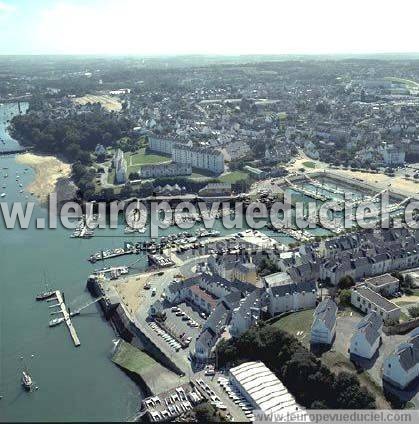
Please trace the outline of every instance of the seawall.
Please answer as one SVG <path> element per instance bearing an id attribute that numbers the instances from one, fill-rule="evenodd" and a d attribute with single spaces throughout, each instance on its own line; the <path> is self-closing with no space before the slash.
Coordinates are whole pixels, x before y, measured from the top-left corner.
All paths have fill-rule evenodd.
<path id="1" fill-rule="evenodd" d="M 115 290 L 105 290 L 102 283 L 94 276 L 88 278 L 87 287 L 91 294 L 95 297 L 103 296 L 103 299 L 99 302 L 107 320 L 111 322 L 115 329 L 122 339 L 136 347 L 146 352 L 153 358 L 169 370 L 182 377 L 183 373 L 179 367 L 159 349 L 159 347 L 152 342 L 136 324 L 130 316 L 121 302 L 119 297 Z"/>

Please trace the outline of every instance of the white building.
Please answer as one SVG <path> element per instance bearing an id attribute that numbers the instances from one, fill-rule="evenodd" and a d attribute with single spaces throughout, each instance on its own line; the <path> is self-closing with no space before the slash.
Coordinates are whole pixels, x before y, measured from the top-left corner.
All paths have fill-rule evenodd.
<path id="1" fill-rule="evenodd" d="M 384 162 L 387 165 L 400 165 L 404 164 L 405 160 L 405 151 L 400 148 L 396 148 L 395 146 L 386 144 L 382 149 L 382 153 Z"/>
<path id="2" fill-rule="evenodd" d="M 167 139 L 157 138 L 153 137 L 149 137 L 149 149 L 152 151 L 165 154 L 167 155 L 171 155 L 172 153 L 172 149 L 174 142 L 173 140 Z"/>
<path id="3" fill-rule="evenodd" d="M 125 160 L 123 151 L 121 149 L 117 149 L 114 155 L 113 162 L 113 163 L 115 170 L 115 180 L 117 184 L 123 184 L 126 182 L 127 178 L 127 165 L 126 160 Z"/>
<path id="4" fill-rule="evenodd" d="M 357 325 L 354 333 L 351 339 L 349 351 L 351 356 L 361 357 L 362 358 L 371 359 L 380 346 L 383 321 L 380 315 L 375 311 L 373 311 L 361 319 L 361 320 Z"/>
<path id="5" fill-rule="evenodd" d="M 383 379 L 399 388 L 404 389 L 419 376 L 419 328 L 417 328 L 409 334 L 407 341 L 400 344 L 391 355 L 386 358 L 383 365 Z"/>
<path id="6" fill-rule="evenodd" d="M 311 336 L 310 340 L 311 344 L 320 344 L 331 345 L 335 336 L 336 331 L 336 327 L 337 305 L 331 298 L 326 299 L 319 303 L 313 314 L 314 318 L 311 328 Z"/>
<path id="7" fill-rule="evenodd" d="M 218 335 L 210 328 L 205 328 L 199 336 L 195 342 L 195 346 L 194 357 L 197 361 L 206 362 L 211 355 L 212 350 L 216 344 L 218 339 Z"/>
<path id="8" fill-rule="evenodd" d="M 154 178 L 165 177 L 186 176 L 192 174 L 192 168 L 190 164 L 181 164 L 170 162 L 172 163 L 152 164 L 148 164 L 142 165 L 139 172 L 139 176 L 142 178 Z"/>
<path id="9" fill-rule="evenodd" d="M 238 337 L 259 321 L 261 310 L 261 302 L 262 294 L 261 290 L 255 290 L 244 298 L 240 300 L 239 306 L 233 309 L 231 316 L 230 327 L 230 333 L 232 337 Z"/>
<path id="10" fill-rule="evenodd" d="M 399 322 L 401 312 L 399 307 L 395 304 L 369 288 L 362 284 L 360 284 L 351 290 L 351 304 L 365 313 L 368 313 L 375 310 L 382 318 L 385 323 Z"/>
<path id="11" fill-rule="evenodd" d="M 284 272 L 278 272 L 264 277 L 264 284 L 267 290 L 269 300 L 268 305 L 268 311 L 273 316 L 283 312 L 314 308 L 316 304 L 317 293 L 317 289 L 315 281 L 310 281 L 299 283 L 298 284 L 293 282 L 288 274 Z"/>
<path id="12" fill-rule="evenodd" d="M 394 294 L 399 291 L 399 280 L 391 275 L 387 273 L 382 275 L 366 279 L 365 282 L 366 286 L 372 290 L 383 295 L 390 296 Z"/>
<path id="13" fill-rule="evenodd" d="M 255 409 L 260 410 L 267 414 L 287 414 L 298 413 L 300 417 L 304 411 L 296 402 L 294 398 L 283 384 L 260 360 L 256 362 L 246 362 L 236 367 L 230 369 L 230 381 L 248 401 Z"/>
<path id="14" fill-rule="evenodd" d="M 172 158 L 174 162 L 188 164 L 195 168 L 206 170 L 218 174 L 224 172 L 224 158 L 222 152 L 208 148 L 192 147 L 178 143 L 174 143 L 172 150 Z"/>

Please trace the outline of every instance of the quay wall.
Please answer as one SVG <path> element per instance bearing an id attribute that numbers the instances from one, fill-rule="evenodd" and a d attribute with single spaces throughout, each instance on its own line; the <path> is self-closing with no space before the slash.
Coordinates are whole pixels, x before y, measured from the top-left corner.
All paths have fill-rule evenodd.
<path id="1" fill-rule="evenodd" d="M 160 349 L 155 343 L 153 343 L 130 316 L 123 305 L 114 297 L 109 297 L 99 281 L 95 278 L 90 277 L 87 282 L 87 287 L 94 297 L 105 296 L 99 303 L 101 306 L 106 318 L 111 322 L 115 329 L 122 339 L 130 343 L 134 346 L 149 353 L 154 359 L 170 370 L 179 375 L 184 374 L 180 368 L 169 358 Z"/>
<path id="2" fill-rule="evenodd" d="M 307 176 L 313 179 L 319 178 L 323 178 L 339 182 L 342 186 L 351 187 L 358 190 L 362 190 L 366 192 L 370 195 L 374 195 L 380 192 L 382 190 L 375 186 L 364 181 L 359 180 L 354 177 L 350 177 L 344 176 L 334 172 L 331 170 L 326 169 L 322 171 L 316 171 L 308 173 L 307 172 Z M 304 174 L 299 174 L 285 177 L 290 181 L 295 182 L 308 181 Z M 389 193 L 392 199 L 401 201 L 406 198 L 406 196 L 396 192 L 390 190 Z M 287 185 L 284 180 L 284 185 Z"/>

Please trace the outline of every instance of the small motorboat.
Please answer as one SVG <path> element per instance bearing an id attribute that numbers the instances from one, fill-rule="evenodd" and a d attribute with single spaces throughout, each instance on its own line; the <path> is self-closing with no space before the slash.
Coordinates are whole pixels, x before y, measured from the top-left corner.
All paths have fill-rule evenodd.
<path id="1" fill-rule="evenodd" d="M 30 391 L 33 383 L 31 376 L 30 376 L 28 371 L 23 371 L 22 374 L 22 378 L 21 383 L 25 390 Z"/>
<path id="2" fill-rule="evenodd" d="M 57 318 L 50 320 L 49 325 L 51 327 L 58 325 L 64 321 L 64 319 L 62 316 L 61 318 Z"/>

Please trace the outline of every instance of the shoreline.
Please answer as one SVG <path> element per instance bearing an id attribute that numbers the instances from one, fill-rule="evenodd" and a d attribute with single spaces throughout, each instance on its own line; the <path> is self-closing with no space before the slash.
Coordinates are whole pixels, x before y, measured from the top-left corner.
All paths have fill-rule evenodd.
<path id="1" fill-rule="evenodd" d="M 69 178 L 71 174 L 71 165 L 63 162 L 54 156 L 34 154 L 35 153 L 25 153 L 16 155 L 16 162 L 22 165 L 32 168 L 35 173 L 34 180 L 24 189 L 27 191 L 32 193 L 33 192 L 35 196 L 42 203 L 46 201 L 49 195 L 55 191 L 58 180 L 62 178 Z"/>

